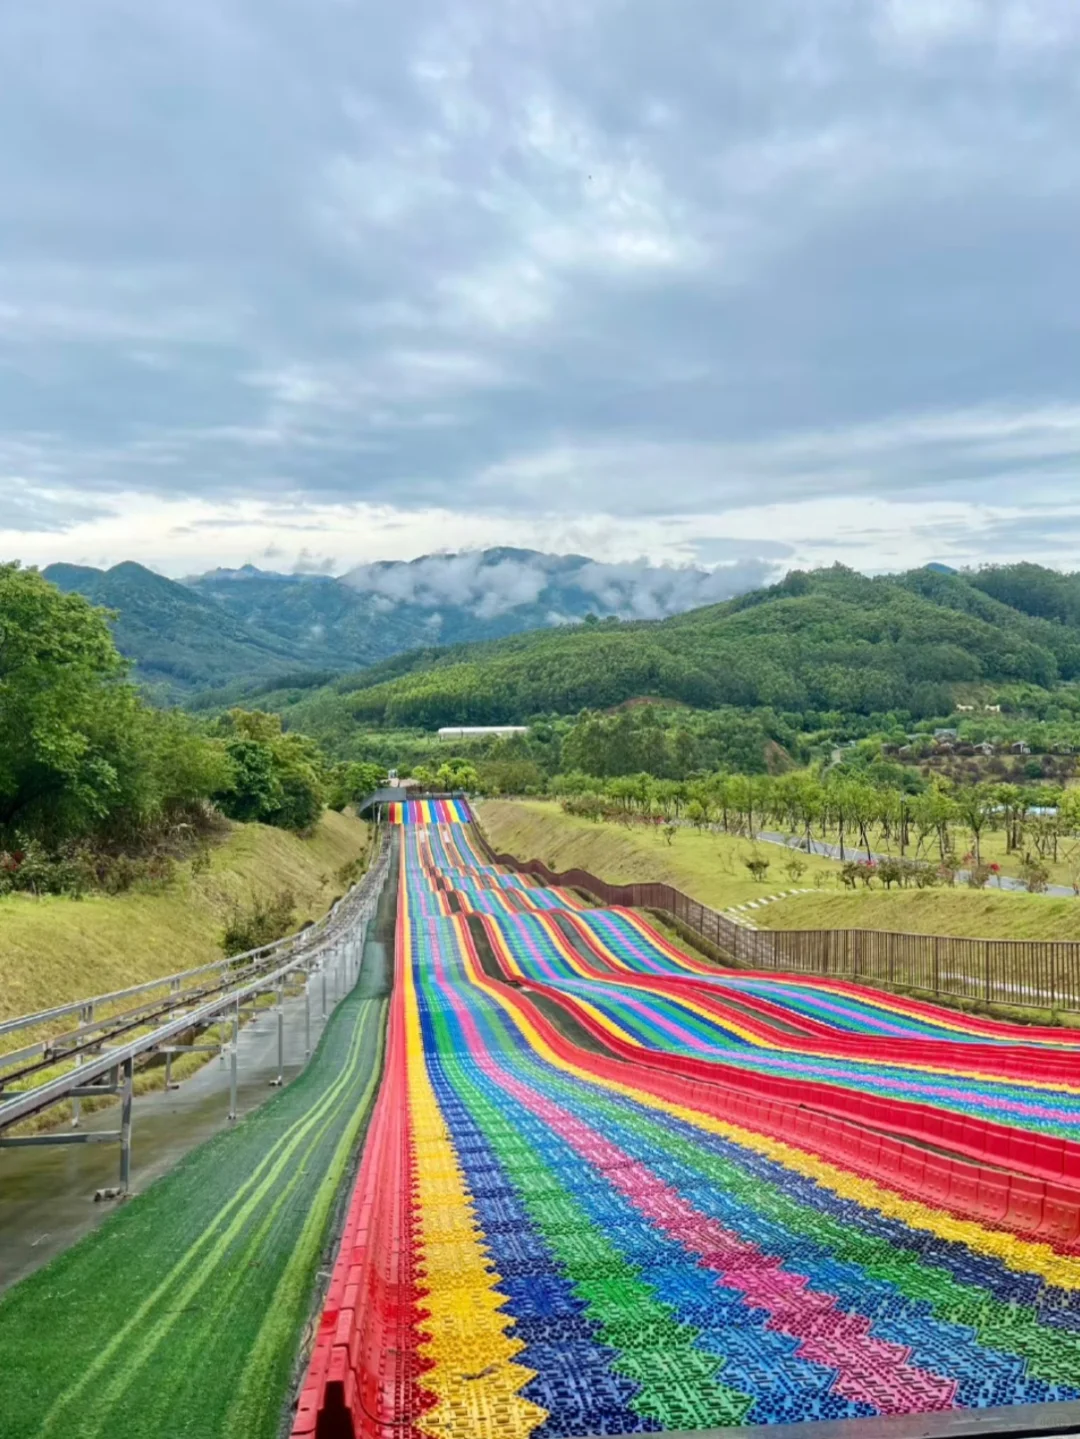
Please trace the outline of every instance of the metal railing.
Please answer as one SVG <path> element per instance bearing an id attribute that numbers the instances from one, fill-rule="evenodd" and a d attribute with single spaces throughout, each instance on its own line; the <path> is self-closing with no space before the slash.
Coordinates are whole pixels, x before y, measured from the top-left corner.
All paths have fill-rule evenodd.
<path id="1" fill-rule="evenodd" d="M 479 825 L 474 826 L 481 846 L 492 862 L 541 879 L 547 885 L 581 890 L 608 905 L 656 910 L 669 915 L 735 965 L 762 970 L 811 973 L 905 988 L 939 996 L 1075 1012 L 1080 1012 L 1080 941 L 1000 940 L 853 929 L 831 930 L 751 930 L 665 883 L 612 884 L 582 869 L 555 872 L 541 861 L 495 852 Z"/>
<path id="2" fill-rule="evenodd" d="M 83 1022 L 73 1031 L 0 1055 L 0 1087 L 43 1071 L 42 1081 L 0 1097 L 0 1136 L 20 1122 L 67 1099 L 73 1102 L 72 1132 L 0 1137 L 0 1148 L 117 1141 L 121 1142 L 120 1193 L 128 1191 L 130 1175 L 133 1087 L 136 1064 L 160 1053 L 166 1057 L 165 1089 L 171 1089 L 171 1060 L 176 1053 L 202 1051 L 217 1053 L 230 1060 L 230 1119 L 237 1118 L 238 1040 L 242 1017 L 267 993 L 276 997 L 276 1011 L 260 1008 L 259 1015 L 277 1014 L 278 1058 L 276 1084 L 284 1083 L 284 998 L 289 981 L 303 978 L 305 999 L 305 1057 L 311 1053 L 312 979 L 320 976 L 323 1020 L 358 976 L 366 930 L 386 878 L 390 861 L 390 835 L 380 833 L 376 857 L 362 879 L 319 921 L 271 945 L 122 990 L 5 1021 L 0 1033 L 11 1034 L 79 1012 Z M 120 1130 L 77 1132 L 80 1100 L 117 1095 L 122 1101 Z M 94 1009 L 156 989 L 167 991 L 160 1001 L 95 1019 Z M 213 1044 L 181 1043 L 184 1034 L 196 1035 L 225 1018 L 231 1032 Z M 47 1072 L 68 1061 L 73 1066 L 57 1076 Z M 217 983 L 185 987 L 185 982 L 204 978 Z"/>

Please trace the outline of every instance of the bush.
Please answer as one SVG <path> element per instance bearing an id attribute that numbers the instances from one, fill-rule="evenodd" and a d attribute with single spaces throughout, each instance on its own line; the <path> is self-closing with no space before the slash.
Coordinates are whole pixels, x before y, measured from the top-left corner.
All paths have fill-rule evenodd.
<path id="1" fill-rule="evenodd" d="M 753 856 L 745 861 L 745 866 L 750 872 L 753 879 L 757 882 L 764 882 L 770 866 L 770 861 L 760 856 Z"/>
<path id="2" fill-rule="evenodd" d="M 234 709 L 216 723 L 230 764 L 230 775 L 213 796 L 227 817 L 243 822 L 259 822 L 300 832 L 313 828 L 323 810 L 323 758 L 314 743 L 302 735 L 283 732 L 280 716 Z"/>
<path id="3" fill-rule="evenodd" d="M 878 863 L 873 860 L 854 860 L 845 862 L 841 871 L 841 880 L 849 888 L 854 890 L 860 881 L 868 888 L 872 887 L 873 880 L 878 874 Z"/>
<path id="4" fill-rule="evenodd" d="M 806 861 L 797 855 L 793 855 L 787 861 L 784 867 L 785 871 L 792 882 L 795 883 L 800 879 L 807 869 Z"/>
<path id="5" fill-rule="evenodd" d="M 568 796 L 562 800 L 561 807 L 565 813 L 599 822 L 607 816 L 608 810 L 608 804 L 601 796 L 591 793 Z"/>
<path id="6" fill-rule="evenodd" d="M 67 894 L 80 897 L 89 886 L 90 880 L 85 867 L 78 859 L 66 855 L 52 856 L 36 841 L 27 841 L 23 848 L 0 854 L 0 895 L 16 892 L 38 895 L 51 894 Z"/>
<path id="7" fill-rule="evenodd" d="M 1045 893 L 1048 887 L 1050 876 L 1048 868 L 1030 855 L 1026 855 L 1020 867 L 1020 875 L 1029 893 Z"/>
<path id="8" fill-rule="evenodd" d="M 268 898 L 253 896 L 247 908 L 233 907 L 222 938 L 222 948 L 228 957 L 270 944 L 295 930 L 295 896 L 291 890 L 285 889 Z"/>
<path id="9" fill-rule="evenodd" d="M 900 860 L 892 858 L 883 858 L 878 865 L 878 874 L 887 891 L 895 884 L 903 886 L 905 879 L 905 866 Z"/>

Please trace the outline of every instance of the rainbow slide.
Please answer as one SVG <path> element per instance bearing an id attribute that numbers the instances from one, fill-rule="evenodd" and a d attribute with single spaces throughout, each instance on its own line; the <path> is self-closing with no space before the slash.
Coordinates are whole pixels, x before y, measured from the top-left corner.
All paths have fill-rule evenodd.
<path id="1" fill-rule="evenodd" d="M 294 1439 L 347 1434 L 356 1439 L 553 1439 L 971 1409 L 1080 1399 L 1080 1146 L 1080 1059 L 1060 1032 L 999 1025 L 839 982 L 724 971 L 679 950 L 633 912 L 585 908 L 578 899 L 485 865 L 465 823 L 417 805 L 403 807 L 396 963 L 385 1072 L 293 1430 Z"/>
<path id="2" fill-rule="evenodd" d="M 387 822 L 392 825 L 429 825 L 453 823 L 460 824 L 470 823 L 471 818 L 468 803 L 465 799 L 451 798 L 390 802 L 387 806 Z"/>

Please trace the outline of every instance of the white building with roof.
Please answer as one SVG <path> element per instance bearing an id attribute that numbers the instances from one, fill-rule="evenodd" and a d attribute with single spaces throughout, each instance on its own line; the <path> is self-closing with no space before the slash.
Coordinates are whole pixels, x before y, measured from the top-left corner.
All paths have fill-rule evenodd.
<path id="1" fill-rule="evenodd" d="M 464 739 L 524 735 L 528 733 L 528 726 L 502 725 L 498 726 L 472 726 L 444 727 L 438 728 L 438 738 L 442 741 Z"/>

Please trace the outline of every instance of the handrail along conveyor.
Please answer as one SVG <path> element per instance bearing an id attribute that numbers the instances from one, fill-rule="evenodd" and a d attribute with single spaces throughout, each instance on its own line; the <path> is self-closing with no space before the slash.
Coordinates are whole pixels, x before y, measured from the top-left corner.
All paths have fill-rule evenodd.
<path id="1" fill-rule="evenodd" d="M 278 1069 L 275 1086 L 284 1082 L 284 993 L 290 979 L 303 978 L 305 994 L 305 1057 L 311 1053 L 311 979 L 320 974 L 322 1017 L 328 1016 L 328 984 L 335 1005 L 357 979 L 368 924 L 378 901 L 390 864 L 389 834 L 383 829 L 376 840 L 377 854 L 364 876 L 321 920 L 272 944 L 127 988 L 0 1022 L 0 1039 L 78 1014 L 76 1028 L 0 1054 L 0 1149 L 40 1145 L 120 1141 L 120 1194 L 130 1186 L 133 1080 L 136 1064 L 162 1052 L 166 1061 L 165 1091 L 177 1087 L 171 1080 L 172 1055 L 182 1052 L 211 1051 L 231 1058 L 229 1120 L 237 1118 L 238 1042 L 241 1015 L 252 1012 L 259 995 L 274 994 L 277 1000 Z M 14 1125 L 67 1099 L 73 1103 L 72 1129 L 36 1135 L 4 1136 Z M 118 1095 L 122 1102 L 120 1130 L 80 1130 L 81 1099 Z M 231 1036 L 213 1044 L 179 1042 L 187 1031 L 198 1033 L 223 1016 L 231 1021 Z M 161 990 L 167 991 L 130 1008 L 98 1018 L 100 1009 Z M 70 1060 L 74 1063 L 63 1074 L 49 1076 L 50 1070 Z M 36 1074 L 44 1075 L 39 1084 L 27 1083 Z"/>

